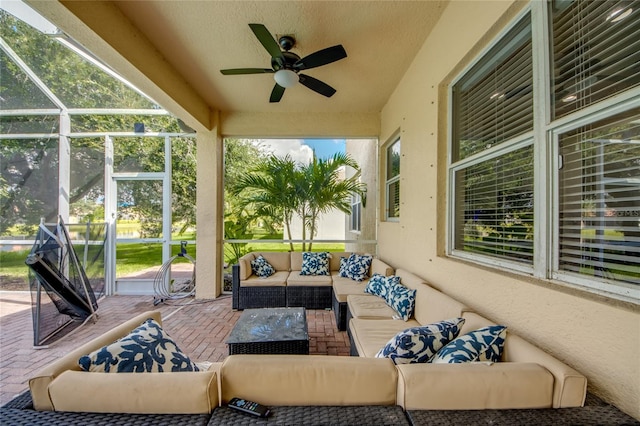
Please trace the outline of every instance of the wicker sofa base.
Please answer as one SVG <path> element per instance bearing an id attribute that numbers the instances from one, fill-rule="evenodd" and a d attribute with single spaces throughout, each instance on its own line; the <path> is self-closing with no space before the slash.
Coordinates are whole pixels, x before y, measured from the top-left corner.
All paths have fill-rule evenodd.
<path id="1" fill-rule="evenodd" d="M 572 425 L 640 425 L 639 421 L 588 393 L 584 407 L 555 409 L 501 410 L 411 410 L 404 412 L 400 406 L 317 406 L 291 407 L 271 407 L 272 413 L 268 419 L 261 419 L 239 413 L 224 407 L 218 407 L 210 414 L 162 414 L 90 413 L 82 413 L 34 411 L 30 392 L 26 391 L 0 408 L 0 426 L 22 426 L 77 425 L 81 426 L 100 425 L 130 426 L 154 424 L 159 426 L 206 425 L 259 425 L 266 424 L 299 425 L 434 425 L 451 426 L 463 424 L 470 425 L 527 425 L 553 426 Z"/>
<path id="2" fill-rule="evenodd" d="M 335 316 L 337 329 L 340 331 L 344 331 L 347 330 L 347 323 L 348 325 L 347 316 L 347 312 L 348 308 L 346 302 L 339 302 L 334 294 L 332 301 L 332 307 Z"/>
<path id="3" fill-rule="evenodd" d="M 239 287 L 238 292 L 238 309 L 264 308 L 287 307 L 286 288 L 287 287 L 282 286 L 278 287 Z"/>
<path id="4" fill-rule="evenodd" d="M 332 286 L 286 286 L 286 307 L 303 307 L 307 309 L 331 309 L 333 295 Z"/>

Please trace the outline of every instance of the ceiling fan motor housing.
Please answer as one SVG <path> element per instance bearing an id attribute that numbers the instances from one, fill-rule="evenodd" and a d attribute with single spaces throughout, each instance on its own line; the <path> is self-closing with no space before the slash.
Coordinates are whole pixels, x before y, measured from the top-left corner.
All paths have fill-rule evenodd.
<path id="1" fill-rule="evenodd" d="M 285 64 L 281 64 L 280 58 L 276 58 L 272 57 L 271 62 L 272 68 L 276 71 L 280 69 L 292 69 L 293 71 L 293 66 L 296 62 L 300 60 L 300 56 L 292 52 L 287 51 L 283 51 L 282 54 L 285 60 Z"/>

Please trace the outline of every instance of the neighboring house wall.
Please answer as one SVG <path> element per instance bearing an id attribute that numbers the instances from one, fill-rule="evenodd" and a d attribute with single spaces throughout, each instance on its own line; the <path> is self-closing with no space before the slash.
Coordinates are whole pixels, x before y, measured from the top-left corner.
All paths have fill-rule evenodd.
<path id="1" fill-rule="evenodd" d="M 440 289 L 496 322 L 507 324 L 510 330 L 533 342 L 587 376 L 590 390 L 635 417 L 640 419 L 640 364 L 637 359 L 640 348 L 640 317 L 637 306 L 561 286 L 552 282 L 481 267 L 445 256 L 446 216 L 447 113 L 447 83 L 487 44 L 477 45 L 479 40 L 490 41 L 526 3 L 514 2 L 465 2 L 450 3 L 383 110 L 379 143 L 380 148 L 399 130 L 402 140 L 401 174 L 402 180 L 400 221 L 396 222 L 378 222 L 378 254 L 396 268 L 405 268 L 421 276 Z"/>
<path id="2" fill-rule="evenodd" d="M 348 214 L 346 217 L 346 224 L 344 236 L 345 240 L 356 240 L 361 241 L 372 240 L 376 240 L 377 216 L 378 197 L 377 196 L 377 178 L 378 174 L 377 155 L 377 140 L 373 139 L 346 139 L 346 153 L 350 155 L 357 163 L 361 169 L 361 182 L 366 184 L 367 192 L 363 200 L 361 211 L 361 228 L 360 232 L 355 232 L 350 230 L 350 218 Z M 347 243 L 345 247 L 346 251 L 361 252 L 366 253 L 377 254 L 377 249 L 376 244 L 366 243 Z M 346 178 L 353 176 L 354 170 L 348 168 Z"/>
<path id="3" fill-rule="evenodd" d="M 335 210 L 333 211 L 319 216 L 317 225 L 318 227 L 314 240 L 341 240 L 344 238 L 345 228 L 344 218 L 346 214 L 341 211 Z M 302 220 L 298 217 L 294 215 L 294 218 L 291 224 L 292 239 L 302 239 Z M 310 238 L 307 231 L 307 239 Z M 286 231 L 284 237 L 286 240 Z"/>

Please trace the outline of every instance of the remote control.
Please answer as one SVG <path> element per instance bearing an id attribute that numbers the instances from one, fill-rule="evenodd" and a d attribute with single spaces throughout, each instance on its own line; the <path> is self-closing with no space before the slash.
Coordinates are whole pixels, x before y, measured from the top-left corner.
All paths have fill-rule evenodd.
<path id="1" fill-rule="evenodd" d="M 262 405 L 255 402 L 245 400 L 241 398 L 234 397 L 229 401 L 228 406 L 230 408 L 248 414 L 260 417 L 267 417 L 271 411 L 268 408 Z"/>

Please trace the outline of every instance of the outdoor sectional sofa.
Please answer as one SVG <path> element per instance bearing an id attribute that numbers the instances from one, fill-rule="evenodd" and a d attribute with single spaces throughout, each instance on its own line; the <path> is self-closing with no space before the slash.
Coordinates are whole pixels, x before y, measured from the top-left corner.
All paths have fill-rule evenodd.
<path id="1" fill-rule="evenodd" d="M 485 424 L 599 424 L 637 424 L 634 419 L 594 398 L 587 408 L 548 409 L 552 407 L 579 407 L 584 400 L 585 377 L 514 336 L 509 336 L 510 354 L 502 365 L 395 365 L 389 358 L 353 357 L 334 357 L 307 355 L 231 355 L 222 362 L 212 364 L 208 370 L 154 373 L 109 373 L 80 371 L 78 361 L 81 357 L 125 336 L 150 317 L 161 324 L 160 312 L 150 311 L 139 315 L 80 347 L 49 365 L 29 380 L 30 391 L 0 409 L 0 421 L 3 425 L 21 424 L 38 425 L 61 424 L 149 424 L 164 425 L 185 424 L 218 425 L 260 423 L 226 407 L 230 398 L 239 397 L 261 403 L 271 409 L 270 424 L 374 424 L 399 425 L 480 423 Z M 449 310 L 462 306 L 428 290 L 425 295 L 441 302 L 451 302 L 449 307 L 441 307 L 440 314 L 458 313 Z M 472 327 L 486 322 L 480 317 L 462 309 Z M 501 407 L 507 410 L 476 410 L 490 407 Z M 399 270 L 407 283 L 409 277 Z M 381 318 L 369 321 L 387 321 Z"/>
<path id="2" fill-rule="evenodd" d="M 587 384 L 586 377 L 554 357 L 507 330 L 501 362 L 473 362 L 453 364 L 419 363 L 398 364 L 398 403 L 409 410 L 461 409 L 556 408 L 583 406 Z M 397 334 L 411 327 L 422 326 L 453 318 L 464 318 L 465 322 L 460 331 L 459 336 L 478 329 L 496 324 L 480 315 L 460 302 L 439 291 L 417 276 L 399 268 L 395 273 L 403 286 L 416 290 L 415 303 L 412 317 L 406 321 L 397 318 L 397 313 L 380 297 L 368 294 L 349 295 L 347 301 L 351 355 L 372 359 Z"/>
<path id="3" fill-rule="evenodd" d="M 303 252 L 252 252 L 242 256 L 232 270 L 233 293 L 232 308 L 240 310 L 251 308 L 276 307 L 304 307 L 308 309 L 333 309 L 336 316 L 337 328 L 342 331 L 346 330 L 347 296 L 351 294 L 362 294 L 369 279 L 357 281 L 339 275 L 341 258 L 348 259 L 352 252 L 330 252 L 329 269 L 330 275 L 301 275 L 303 260 Z M 266 278 L 260 278 L 252 272 L 251 262 L 259 256 L 263 256 L 275 270 L 274 274 Z M 367 276 L 370 277 L 374 274 L 389 275 L 393 274 L 393 269 L 380 259 L 373 258 Z"/>

